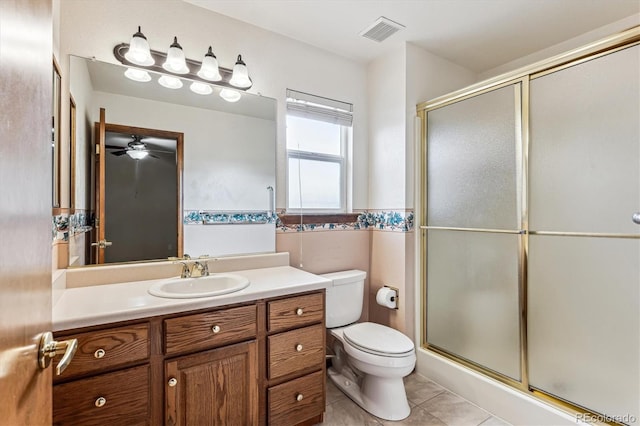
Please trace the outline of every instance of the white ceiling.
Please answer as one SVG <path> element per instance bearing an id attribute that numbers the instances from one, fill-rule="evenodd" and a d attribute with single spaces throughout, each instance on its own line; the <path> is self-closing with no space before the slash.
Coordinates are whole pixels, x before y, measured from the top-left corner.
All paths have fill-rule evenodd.
<path id="1" fill-rule="evenodd" d="M 411 42 L 435 54 L 479 73 L 597 28 L 640 12 L 640 0 L 184 0 L 184 1 L 359 61 L 367 62 L 407 41 Z M 407 27 L 380 43 L 363 38 L 358 34 L 382 15 Z"/>

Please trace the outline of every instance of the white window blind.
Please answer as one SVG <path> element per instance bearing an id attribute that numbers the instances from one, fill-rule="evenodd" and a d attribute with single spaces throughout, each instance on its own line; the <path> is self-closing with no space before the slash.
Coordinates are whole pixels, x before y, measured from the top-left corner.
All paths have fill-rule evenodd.
<path id="1" fill-rule="evenodd" d="M 344 126 L 351 127 L 353 119 L 353 105 L 349 103 L 322 97 L 289 89 L 287 89 L 287 114 L 304 118 L 327 122 Z"/>

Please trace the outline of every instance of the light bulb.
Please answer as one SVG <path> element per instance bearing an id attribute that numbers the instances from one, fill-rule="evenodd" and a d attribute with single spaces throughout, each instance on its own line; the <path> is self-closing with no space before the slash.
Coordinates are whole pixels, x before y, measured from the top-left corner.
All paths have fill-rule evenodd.
<path id="1" fill-rule="evenodd" d="M 128 61 L 137 65 L 148 66 L 155 64 L 155 61 L 151 55 L 149 44 L 145 36 L 141 31 L 141 27 L 138 27 L 138 31 L 133 35 L 127 52 L 124 56 Z"/>

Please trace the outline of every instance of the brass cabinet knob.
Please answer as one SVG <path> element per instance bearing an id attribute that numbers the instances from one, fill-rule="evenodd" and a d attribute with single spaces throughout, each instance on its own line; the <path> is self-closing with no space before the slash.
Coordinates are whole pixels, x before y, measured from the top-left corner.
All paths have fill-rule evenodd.
<path id="1" fill-rule="evenodd" d="M 168 380 L 168 384 L 170 387 L 174 387 L 176 386 L 178 382 L 177 379 L 173 377 Z"/>
<path id="2" fill-rule="evenodd" d="M 296 315 L 301 316 L 302 316 L 304 312 L 302 308 L 297 308 L 296 311 Z"/>
<path id="3" fill-rule="evenodd" d="M 296 401 L 298 401 L 298 402 L 303 400 L 303 394 L 299 393 L 296 396 Z"/>
<path id="4" fill-rule="evenodd" d="M 106 403 L 106 398 L 102 397 L 98 397 L 95 402 L 95 406 L 101 408 L 99 407 L 103 407 Z"/>
<path id="5" fill-rule="evenodd" d="M 104 349 L 100 348 L 94 352 L 94 357 L 97 359 L 103 358 L 105 356 L 106 352 Z"/>
<path id="6" fill-rule="evenodd" d="M 211 330 L 212 330 L 212 332 L 217 334 L 217 332 L 218 334 L 221 330 L 220 326 L 216 325 L 214 325 Z"/>
<path id="7" fill-rule="evenodd" d="M 295 348 L 297 352 L 301 352 L 303 348 L 303 345 L 301 344 L 297 344 Z"/>

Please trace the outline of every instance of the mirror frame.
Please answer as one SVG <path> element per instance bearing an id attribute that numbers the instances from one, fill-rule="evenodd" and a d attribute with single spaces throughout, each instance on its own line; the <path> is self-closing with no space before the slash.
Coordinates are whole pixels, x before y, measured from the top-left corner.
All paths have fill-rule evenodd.
<path id="1" fill-rule="evenodd" d="M 52 151 L 52 208 L 61 208 L 61 171 L 62 167 L 61 138 L 60 122 L 61 116 L 61 98 L 62 80 L 60 68 L 54 55 L 52 62 L 53 65 L 52 76 L 52 133 L 51 137 Z"/>

